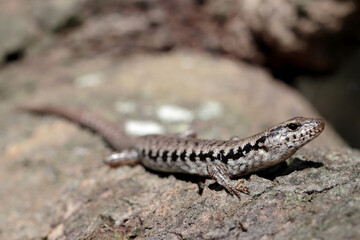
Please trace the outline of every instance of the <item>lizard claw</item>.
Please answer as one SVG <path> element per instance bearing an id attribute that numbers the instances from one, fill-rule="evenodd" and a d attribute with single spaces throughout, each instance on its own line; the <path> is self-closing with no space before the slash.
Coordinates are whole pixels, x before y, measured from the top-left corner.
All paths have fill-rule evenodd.
<path id="1" fill-rule="evenodd" d="M 250 194 L 249 188 L 243 185 L 244 184 L 244 180 L 239 180 L 237 183 L 236 187 L 234 188 L 237 190 L 246 194 Z"/>
<path id="2" fill-rule="evenodd" d="M 224 186 L 231 195 L 236 195 L 240 200 L 241 198 L 241 193 L 244 193 L 248 195 L 250 194 L 249 188 L 243 185 L 245 181 L 241 180 L 237 182 L 235 186 L 235 184 L 231 184 L 231 186 Z"/>

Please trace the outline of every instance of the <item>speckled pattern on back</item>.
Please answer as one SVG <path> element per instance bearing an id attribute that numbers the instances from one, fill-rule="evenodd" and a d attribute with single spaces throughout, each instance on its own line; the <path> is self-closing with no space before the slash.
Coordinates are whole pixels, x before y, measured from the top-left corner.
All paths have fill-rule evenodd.
<path id="1" fill-rule="evenodd" d="M 240 139 L 234 137 L 229 140 L 214 140 L 196 139 L 194 134 L 180 134 L 176 136 L 156 135 L 148 135 L 140 137 L 129 137 L 115 125 L 91 113 L 84 111 L 51 106 L 25 107 L 24 110 L 37 113 L 55 114 L 76 122 L 97 132 L 119 153 L 105 159 L 105 163 L 113 167 L 124 165 L 135 164 L 139 162 L 151 169 L 166 172 L 194 174 L 200 176 L 211 177 L 233 194 L 240 198 L 240 192 L 249 193 L 248 189 L 240 184 L 236 184 L 229 179 L 232 177 L 237 177 L 272 166 L 288 158 L 300 148 L 315 138 L 324 130 L 325 122 L 321 119 L 298 117 L 288 120 L 248 138 Z"/>
<path id="2" fill-rule="evenodd" d="M 274 165 L 290 156 L 303 145 L 310 141 L 321 133 L 324 125 L 322 119 L 316 119 L 296 117 L 253 136 L 239 140 L 209 140 L 190 138 L 182 138 L 174 136 L 154 135 L 149 135 L 137 138 L 135 147 L 138 151 L 140 156 L 140 161 L 146 166 L 152 169 L 167 172 L 180 172 L 208 176 L 207 170 L 207 165 L 212 162 L 217 161 L 225 164 L 231 177 L 239 176 L 265 168 Z M 295 124 L 298 128 L 295 130 L 289 129 L 289 124 Z"/>

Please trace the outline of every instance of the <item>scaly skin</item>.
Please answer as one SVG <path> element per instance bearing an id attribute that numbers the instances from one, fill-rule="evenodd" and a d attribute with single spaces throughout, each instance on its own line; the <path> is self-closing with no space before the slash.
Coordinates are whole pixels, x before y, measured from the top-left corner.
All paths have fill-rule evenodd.
<path id="1" fill-rule="evenodd" d="M 241 139 L 234 137 L 229 140 L 213 140 L 197 139 L 193 131 L 174 136 L 160 135 L 150 135 L 134 138 L 127 135 L 115 125 L 100 117 L 82 110 L 77 110 L 53 106 L 40 106 L 38 107 L 23 107 L 22 110 L 43 114 L 54 114 L 78 123 L 98 133 L 105 139 L 113 149 L 119 152 L 108 157 L 104 162 L 112 167 L 140 163 L 151 169 L 165 172 L 193 174 L 214 179 L 231 193 L 240 198 L 240 192 L 249 193 L 248 189 L 241 182 L 235 183 L 229 178 L 239 177 L 274 165 L 285 160 L 292 155 L 300 148 L 318 136 L 324 129 L 325 123 L 322 119 L 298 117 L 288 120 L 248 138 Z"/>

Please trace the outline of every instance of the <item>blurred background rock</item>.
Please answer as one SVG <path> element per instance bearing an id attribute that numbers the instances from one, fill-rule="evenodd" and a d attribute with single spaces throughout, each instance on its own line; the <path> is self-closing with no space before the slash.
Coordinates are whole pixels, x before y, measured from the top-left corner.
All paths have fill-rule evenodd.
<path id="1" fill-rule="evenodd" d="M 91 0 L 74 1 L 70 0 L 13 0 L 0 2 L 0 57 L 2 70 L 13 63 L 20 62 L 24 59 L 37 59 L 42 57 L 55 58 L 63 54 L 70 54 L 74 57 L 89 57 L 109 54 L 113 57 L 122 57 L 144 52 L 166 52 L 182 49 L 194 49 L 264 67 L 276 78 L 296 88 L 311 101 L 320 113 L 335 126 L 337 130 L 351 146 L 360 148 L 360 99 L 359 88 L 360 76 L 358 68 L 359 60 L 360 17 L 358 1 L 310 1 L 280 0 L 274 1 L 228 0 L 224 1 L 202 0 L 169 1 L 161 0 L 105 0 L 101 1 Z M 6 97 L 6 92 L 3 87 L 0 93 Z"/>
<path id="2" fill-rule="evenodd" d="M 1 0 L 0 5 L 0 208 L 0 239 L 105 239 L 124 238 L 171 239 L 270 239 L 359 239 L 359 152 L 348 147 L 360 148 L 360 18 L 358 1 L 314 0 L 179 0 Z M 58 118 L 32 116 L 14 111 L 18 105 L 49 103 L 89 109 L 119 124 L 132 134 L 180 132 L 193 127 L 201 137 L 227 139 L 235 134 L 243 138 L 296 115 L 321 116 L 327 120 L 326 130 L 314 141 L 298 151 L 295 156 L 264 173 L 252 174 L 247 182 L 252 194 L 239 201 L 220 189 L 205 187 L 203 194 L 199 195 L 197 186 L 187 178 L 150 172 L 140 166 L 109 169 L 100 161 L 109 150 L 100 138 Z"/>

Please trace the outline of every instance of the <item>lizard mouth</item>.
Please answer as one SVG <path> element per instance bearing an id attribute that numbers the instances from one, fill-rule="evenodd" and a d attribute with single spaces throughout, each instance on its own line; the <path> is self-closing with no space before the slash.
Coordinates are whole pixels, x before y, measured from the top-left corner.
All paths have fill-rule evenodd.
<path id="1" fill-rule="evenodd" d="M 311 135 L 314 137 L 316 137 L 324 130 L 325 126 L 325 121 L 321 119 L 314 119 L 313 122 L 314 120 L 313 124 L 315 125 L 313 129 L 310 134 Z"/>
<path id="2" fill-rule="evenodd" d="M 320 132 L 322 132 L 324 130 L 325 126 L 325 121 L 321 119 L 315 119 L 315 125 L 316 123 L 315 130 L 316 130 Z"/>

